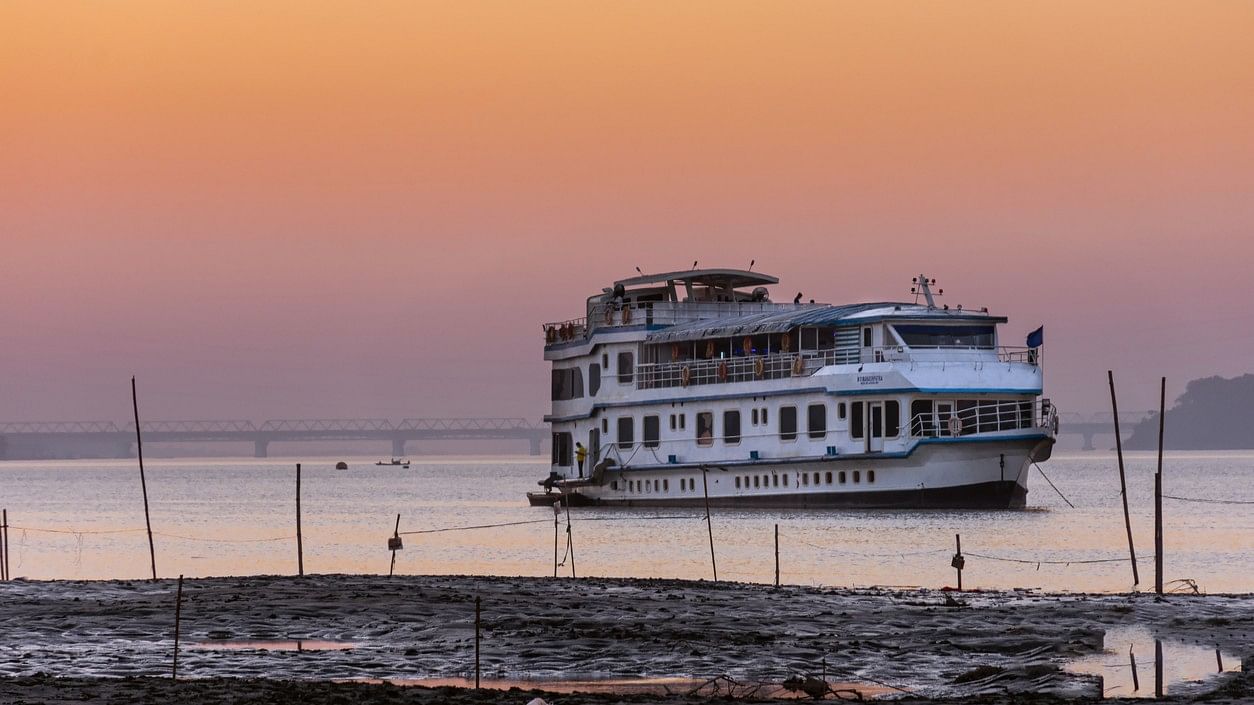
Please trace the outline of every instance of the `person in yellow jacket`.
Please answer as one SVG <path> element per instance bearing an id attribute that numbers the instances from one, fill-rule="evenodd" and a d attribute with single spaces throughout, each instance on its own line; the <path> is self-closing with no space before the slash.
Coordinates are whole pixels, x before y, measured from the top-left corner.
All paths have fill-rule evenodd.
<path id="1" fill-rule="evenodd" d="M 579 477 L 583 479 L 583 471 L 588 452 L 586 448 L 579 442 L 577 441 L 575 454 L 578 468 Z"/>

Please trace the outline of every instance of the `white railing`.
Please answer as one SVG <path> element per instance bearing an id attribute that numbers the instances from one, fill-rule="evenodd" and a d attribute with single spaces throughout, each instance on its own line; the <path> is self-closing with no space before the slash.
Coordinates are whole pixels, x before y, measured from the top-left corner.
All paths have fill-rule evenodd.
<path id="1" fill-rule="evenodd" d="M 908 426 L 911 437 L 925 438 L 932 437 L 952 437 L 1011 430 L 1036 429 L 1045 429 L 1052 435 L 1057 431 L 1057 410 L 1047 398 L 1035 403 L 1030 400 L 974 400 L 974 405 L 959 410 L 957 401 L 941 400 L 941 403 L 951 403 L 951 411 L 943 414 L 937 411 L 923 412 L 912 416 Z"/>
<path id="2" fill-rule="evenodd" d="M 636 366 L 635 381 L 637 389 L 649 389 L 742 382 L 810 375 L 823 365 L 796 353 L 782 353 L 769 355 L 677 361 L 668 363 L 647 363 Z"/>

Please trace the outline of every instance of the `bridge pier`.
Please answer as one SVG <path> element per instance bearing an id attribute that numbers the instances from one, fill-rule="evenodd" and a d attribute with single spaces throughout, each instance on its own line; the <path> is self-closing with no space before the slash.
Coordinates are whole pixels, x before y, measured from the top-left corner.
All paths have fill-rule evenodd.
<path id="1" fill-rule="evenodd" d="M 532 436 L 529 440 L 529 447 L 530 455 L 535 456 L 539 456 L 541 453 L 541 438 L 537 436 Z"/>
<path id="2" fill-rule="evenodd" d="M 392 458 L 404 458 L 406 451 L 406 439 L 402 438 L 392 438 Z"/>
<path id="3" fill-rule="evenodd" d="M 255 449 L 254 454 L 255 458 L 268 458 L 268 440 L 259 439 L 254 442 Z"/>
<path id="4" fill-rule="evenodd" d="M 1096 449 L 1093 442 L 1094 433 L 1090 432 L 1082 433 L 1083 437 L 1083 443 L 1082 450 L 1089 451 L 1097 450 Z"/>

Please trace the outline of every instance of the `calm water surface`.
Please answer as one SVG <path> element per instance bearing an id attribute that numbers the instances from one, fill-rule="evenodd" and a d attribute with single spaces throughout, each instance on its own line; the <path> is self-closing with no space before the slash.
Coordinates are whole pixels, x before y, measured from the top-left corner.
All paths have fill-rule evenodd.
<path id="1" fill-rule="evenodd" d="M 1057 454 L 1044 470 L 1077 508 L 1069 508 L 1034 469 L 1027 511 L 714 510 L 713 529 L 720 578 L 765 583 L 774 581 L 774 525 L 779 524 L 782 581 L 797 584 L 942 586 L 956 583 L 950 563 L 956 532 L 962 535 L 965 587 L 1125 592 L 1133 587 L 1113 453 Z M 335 471 L 333 458 L 304 462 L 302 496 L 306 572 L 387 573 L 391 558 L 386 544 L 399 512 L 402 532 L 534 520 L 540 523 L 488 529 L 407 535 L 396 562 L 397 573 L 552 575 L 554 558 L 554 528 L 550 509 L 528 507 L 523 496 L 547 471 L 546 459 L 492 458 L 424 458 L 406 469 L 373 466 L 374 458 L 348 459 L 350 470 Z M 158 459 L 145 463 L 160 576 L 296 573 L 294 459 Z M 140 578 L 149 573 L 139 477 L 134 460 L 0 462 L 0 506 L 9 510 L 12 575 L 33 578 Z M 711 574 L 707 530 L 696 509 L 590 509 L 572 509 L 576 571 L 581 576 L 709 578 Z M 1202 504 L 1165 500 L 1166 580 L 1192 579 L 1206 592 L 1254 591 L 1254 504 Z M 1165 465 L 1165 494 L 1254 502 L 1254 453 L 1171 453 Z M 1127 463 L 1134 536 L 1140 560 L 1141 590 L 1153 585 L 1153 454 L 1132 454 Z M 1120 562 L 1055 564 L 1036 561 L 1092 561 L 1116 558 Z M 570 575 L 570 557 L 560 572 Z"/>

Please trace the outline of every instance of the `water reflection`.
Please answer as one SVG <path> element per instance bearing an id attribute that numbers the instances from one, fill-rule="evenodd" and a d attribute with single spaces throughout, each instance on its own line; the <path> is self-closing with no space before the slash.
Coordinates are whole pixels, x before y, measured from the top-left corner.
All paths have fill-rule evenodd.
<path id="1" fill-rule="evenodd" d="M 1105 649 L 1103 653 L 1074 660 L 1067 665 L 1066 669 L 1072 673 L 1102 676 L 1104 683 L 1104 694 L 1111 697 L 1148 698 L 1170 694 L 1172 689 L 1191 682 L 1203 683 L 1224 672 L 1236 672 L 1241 670 L 1240 659 L 1213 647 L 1167 640 L 1156 640 L 1149 630 L 1142 627 L 1120 627 L 1107 630 L 1104 641 Z"/>

